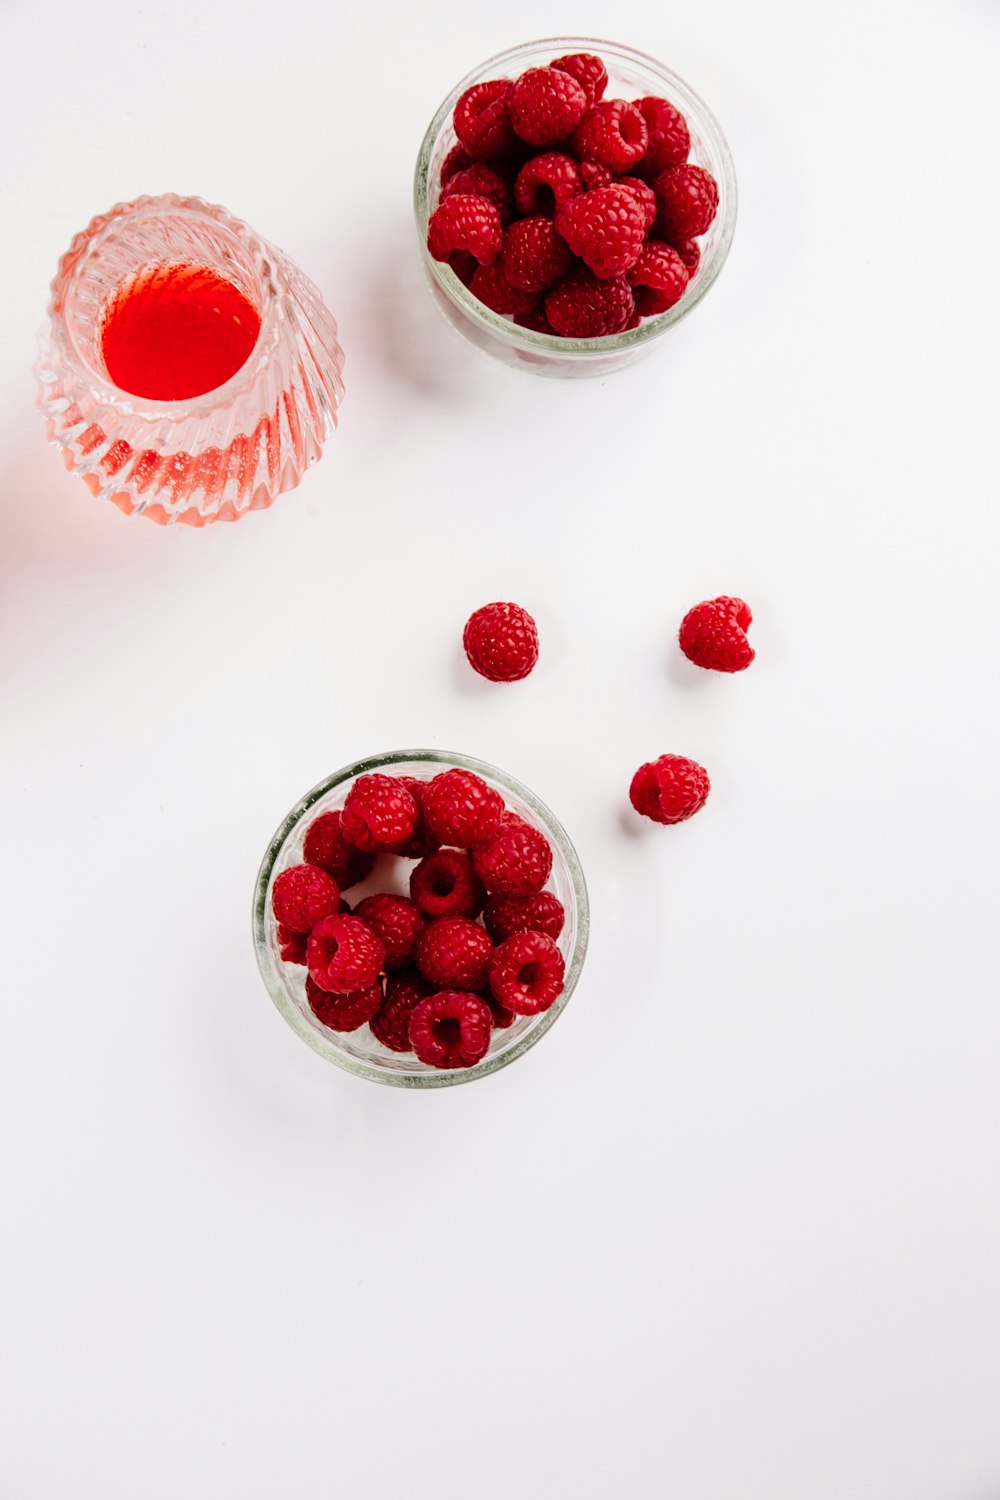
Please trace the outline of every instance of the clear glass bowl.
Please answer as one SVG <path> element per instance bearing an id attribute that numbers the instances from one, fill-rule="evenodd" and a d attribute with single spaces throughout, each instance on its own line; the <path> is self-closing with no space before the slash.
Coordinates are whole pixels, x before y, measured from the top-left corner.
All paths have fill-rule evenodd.
<path id="1" fill-rule="evenodd" d="M 343 389 L 343 358 L 335 321 L 316 288 L 291 261 L 224 209 L 195 198 L 169 194 L 116 205 L 75 237 L 53 280 L 48 329 L 36 369 L 49 439 L 62 450 L 67 467 L 82 477 L 94 495 L 109 499 L 127 514 L 140 514 L 162 524 L 177 522 L 199 526 L 269 506 L 280 492 L 293 488 L 318 457 L 335 426 Z M 181 400 L 155 400 L 118 389 L 107 373 L 101 351 L 102 320 L 111 298 L 134 277 L 151 267 L 172 268 L 191 265 L 205 266 L 237 287 L 260 314 L 260 333 L 246 362 L 224 384 L 202 395 Z"/>
<path id="2" fill-rule="evenodd" d="M 387 1084 L 411 1088 L 440 1087 L 471 1081 L 497 1071 L 525 1053 L 550 1029 L 571 998 L 583 965 L 589 933 L 589 903 L 580 861 L 563 827 L 548 808 L 527 787 L 497 768 L 465 755 L 421 749 L 396 751 L 373 756 L 333 773 L 301 799 L 282 822 L 270 842 L 257 878 L 253 907 L 253 938 L 260 975 L 278 1010 L 299 1036 L 324 1057 L 360 1077 Z M 301 862 L 305 829 L 319 813 L 341 809 L 354 780 L 362 774 L 378 771 L 427 779 L 452 766 L 474 771 L 502 795 L 508 807 L 539 828 L 547 837 L 553 849 L 553 870 L 548 886 L 563 903 L 567 919 L 558 943 L 566 964 L 564 989 L 550 1009 L 537 1015 L 518 1017 L 508 1029 L 494 1029 L 488 1053 L 472 1068 L 445 1070 L 431 1068 L 411 1054 L 398 1054 L 380 1044 L 367 1026 L 345 1034 L 328 1029 L 317 1020 L 305 998 L 305 968 L 280 961 L 270 897 L 274 879 L 287 867 Z M 398 858 L 399 890 L 405 892 L 411 862 Z M 374 879 L 379 888 L 389 888 L 384 862 L 393 858 L 387 855 L 377 866 Z M 353 905 L 358 892 L 350 890 L 347 896 Z M 368 890 L 368 881 L 357 890 Z"/>
<path id="3" fill-rule="evenodd" d="M 737 206 L 735 171 L 728 145 L 716 118 L 689 85 L 662 64 L 637 51 L 612 42 L 582 37 L 557 37 L 527 43 L 494 56 L 460 81 L 437 110 L 421 145 L 415 173 L 414 208 L 426 276 L 438 304 L 454 327 L 484 352 L 520 368 L 551 376 L 589 376 L 609 374 L 645 354 L 701 301 L 721 271 L 734 234 Z M 472 85 L 496 77 L 515 78 L 528 68 L 549 64 L 554 57 L 581 51 L 597 53 L 604 61 L 610 78 L 605 97 L 637 98 L 648 95 L 665 96 L 685 114 L 692 135 L 691 161 L 708 169 L 717 181 L 720 195 L 717 214 L 706 235 L 700 237 L 701 263 L 683 298 L 663 315 L 644 319 L 635 329 L 605 338 L 567 339 L 523 329 L 480 303 L 446 264 L 433 260 L 426 247 L 429 218 L 438 201 L 440 165 L 456 141 L 451 118 L 459 96 Z"/>

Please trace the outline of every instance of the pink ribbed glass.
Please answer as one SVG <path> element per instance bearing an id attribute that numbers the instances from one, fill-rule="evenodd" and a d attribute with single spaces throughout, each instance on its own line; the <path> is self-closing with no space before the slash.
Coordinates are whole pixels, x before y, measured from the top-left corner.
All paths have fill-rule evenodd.
<path id="1" fill-rule="evenodd" d="M 63 255 L 52 289 L 48 330 L 37 367 L 40 407 L 46 417 L 49 438 L 62 450 L 67 467 L 81 476 L 93 494 L 111 500 L 126 514 L 142 514 L 162 524 L 177 522 L 198 526 L 269 506 L 280 492 L 293 488 L 318 457 L 334 428 L 343 391 L 343 357 L 335 321 L 316 288 L 293 263 L 222 208 L 192 197 L 142 197 L 94 219 Z M 161 401 L 129 394 L 110 381 L 102 356 L 102 319 L 111 298 L 122 286 L 148 267 L 205 266 L 230 282 L 255 306 L 262 323 L 249 359 L 224 384 L 198 397 Z"/>

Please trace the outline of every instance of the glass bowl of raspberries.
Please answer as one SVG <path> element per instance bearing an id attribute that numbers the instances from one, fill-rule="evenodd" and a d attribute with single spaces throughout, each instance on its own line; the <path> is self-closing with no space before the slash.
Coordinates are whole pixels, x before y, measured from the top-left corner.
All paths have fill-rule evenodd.
<path id="1" fill-rule="evenodd" d="M 551 376 L 605 375 L 640 356 L 698 304 L 718 276 L 730 247 L 736 220 L 736 179 L 726 139 L 710 110 L 684 81 L 655 60 L 619 44 L 583 38 L 555 38 L 526 44 L 495 56 L 460 82 L 437 110 L 421 145 L 415 176 L 415 211 L 428 283 L 451 324 L 482 350 L 512 364 Z"/>
<path id="2" fill-rule="evenodd" d="M 588 897 L 579 858 L 560 823 L 528 788 L 493 766 L 460 754 L 406 749 L 374 756 L 335 772 L 302 798 L 278 827 L 259 870 L 254 899 L 253 933 L 258 966 L 267 990 L 292 1029 L 325 1058 L 366 1079 L 404 1087 L 440 1087 L 486 1076 L 521 1056 L 549 1029 L 573 993 L 583 964 L 589 931 Z"/>

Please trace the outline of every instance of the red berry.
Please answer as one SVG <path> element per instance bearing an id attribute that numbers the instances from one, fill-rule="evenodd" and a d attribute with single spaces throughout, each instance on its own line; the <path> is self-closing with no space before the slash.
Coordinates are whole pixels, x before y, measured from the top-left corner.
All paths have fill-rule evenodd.
<path id="1" fill-rule="evenodd" d="M 493 203 L 499 213 L 501 224 L 506 225 L 512 217 L 514 203 L 510 183 L 491 165 L 480 161 L 463 170 L 456 171 L 442 188 L 441 200 L 456 194 L 480 195 Z"/>
<path id="2" fill-rule="evenodd" d="M 491 1013 L 486 1003 L 474 994 L 448 988 L 418 1002 L 411 1013 L 409 1025 L 410 1045 L 422 1062 L 438 1068 L 459 1068 L 472 1066 L 484 1056 L 488 1048 L 492 1026 Z"/>
<path id="3" fill-rule="evenodd" d="M 564 337 L 583 338 L 603 337 L 618 333 L 625 327 L 634 310 L 632 290 L 624 276 L 611 279 L 600 279 L 584 267 L 570 273 L 560 285 L 546 295 L 545 312 L 554 332 Z"/>
<path id="4" fill-rule="evenodd" d="M 435 776 L 425 789 L 423 809 L 428 828 L 442 843 L 470 848 L 487 842 L 496 834 L 504 814 L 503 798 L 479 776 L 467 770 L 452 768 Z"/>
<path id="5" fill-rule="evenodd" d="M 637 306 L 631 316 L 623 331 L 629 331 L 639 326 L 642 319 L 642 315 Z"/>
<path id="6" fill-rule="evenodd" d="M 558 232 L 599 278 L 608 279 L 621 275 L 633 265 L 641 252 L 645 236 L 644 215 L 634 194 L 626 187 L 613 185 L 595 189 L 572 200 L 561 209 L 555 221 Z"/>
<path id="7" fill-rule="evenodd" d="M 675 247 L 689 274 L 689 282 L 693 279 L 700 265 L 700 247 L 695 239 L 681 240 Z"/>
<path id="8" fill-rule="evenodd" d="M 574 134 L 573 145 L 579 158 L 599 163 L 618 173 L 626 172 L 641 160 L 647 147 L 648 132 L 645 120 L 636 106 L 621 99 L 601 100 L 586 111 Z"/>
<path id="9" fill-rule="evenodd" d="M 530 312 L 516 314 L 513 320 L 516 325 L 533 331 L 553 336 L 555 332 L 542 309 L 538 308 Z"/>
<path id="10" fill-rule="evenodd" d="M 347 995 L 366 988 L 377 981 L 384 964 L 384 947 L 366 924 L 353 915 L 328 916 L 314 926 L 307 943 L 307 961 L 310 974 L 319 987 L 332 993 Z"/>
<path id="11" fill-rule="evenodd" d="M 668 754 L 641 766 L 633 778 L 630 789 L 630 799 L 636 811 L 660 824 L 675 824 L 689 818 L 704 805 L 710 790 L 709 776 L 702 767 L 688 758 Z"/>
<path id="12" fill-rule="evenodd" d="M 410 876 L 410 894 L 418 909 L 431 918 L 454 916 L 476 917 L 483 908 L 484 894 L 482 885 L 474 870 L 469 856 L 458 849 L 443 849 L 423 860 L 415 867 Z"/>
<path id="13" fill-rule="evenodd" d="M 456 144 L 448 152 L 442 164 L 439 175 L 439 187 L 443 190 L 454 174 L 467 168 L 473 162 L 469 154 L 461 144 Z"/>
<path id="14" fill-rule="evenodd" d="M 648 234 L 654 224 L 658 209 L 656 196 L 649 184 L 634 176 L 623 176 L 616 179 L 618 185 L 629 189 L 636 198 L 644 217 L 644 230 Z"/>
<path id="15" fill-rule="evenodd" d="M 539 651 L 537 627 L 531 615 L 520 606 L 509 602 L 495 602 L 479 608 L 471 615 L 464 628 L 463 643 L 466 655 L 473 669 L 488 680 L 496 682 L 509 682 L 521 680 L 529 674 L 537 662 Z"/>
<path id="16" fill-rule="evenodd" d="M 686 163 L 690 149 L 690 134 L 684 116 L 668 100 L 655 96 L 648 96 L 635 102 L 647 126 L 648 138 L 645 154 L 638 168 L 643 176 L 653 176 L 666 168 Z"/>
<path id="17" fill-rule="evenodd" d="M 457 193 L 443 199 L 432 214 L 428 229 L 428 248 L 434 260 L 447 261 L 452 254 L 459 251 L 471 253 L 480 264 L 491 264 L 496 258 L 501 247 L 502 231 L 500 216 L 494 204 L 482 195 Z"/>
<path id="18" fill-rule="evenodd" d="M 609 167 L 596 161 L 584 160 L 579 163 L 580 176 L 585 189 L 589 191 L 598 188 L 609 186 L 614 180 L 614 175 Z"/>
<path id="19" fill-rule="evenodd" d="M 341 831 L 350 843 L 364 851 L 399 851 L 413 836 L 418 822 L 418 808 L 412 793 L 397 777 L 376 773 L 359 776 L 347 795 L 341 818 Z"/>
<path id="20" fill-rule="evenodd" d="M 306 965 L 306 947 L 308 935 L 306 932 L 297 932 L 279 923 L 277 929 L 277 939 L 281 959 L 285 962 L 300 965 Z"/>
<path id="21" fill-rule="evenodd" d="M 320 987 L 311 976 L 307 976 L 305 985 L 307 1002 L 314 1014 L 321 1023 L 331 1029 L 344 1032 L 355 1031 L 372 1018 L 379 1008 L 383 998 L 381 985 L 376 983 L 351 994 L 343 995 L 329 992 Z"/>
<path id="22" fill-rule="evenodd" d="M 538 293 L 525 291 L 513 286 L 506 277 L 499 262 L 489 266 L 477 266 L 468 287 L 482 303 L 501 315 L 521 315 L 534 310 L 538 301 Z"/>
<path id="23" fill-rule="evenodd" d="M 701 166 L 686 164 L 669 168 L 659 174 L 652 183 L 659 205 L 657 231 L 661 237 L 671 243 L 699 236 L 707 230 L 715 216 L 719 200 L 718 186 L 713 176 Z"/>
<path id="24" fill-rule="evenodd" d="M 416 952 L 417 967 L 424 978 L 437 988 L 453 987 L 473 991 L 483 988 L 487 981 L 494 945 L 485 930 L 470 918 L 450 917 L 438 920 L 425 927 L 418 940 Z"/>
<path id="25" fill-rule="evenodd" d="M 481 997 L 487 1005 L 491 1014 L 494 1029 L 508 1029 L 517 1018 L 514 1013 L 496 999 L 490 990 L 485 990 Z"/>
<path id="26" fill-rule="evenodd" d="M 548 841 L 540 831 L 520 819 L 506 819 L 494 838 L 487 844 L 473 851 L 473 866 L 489 892 L 509 896 L 523 897 L 535 894 L 543 889 L 551 872 L 553 857 Z"/>
<path id="27" fill-rule="evenodd" d="M 302 933 L 309 932 L 317 922 L 337 911 L 340 895 L 336 881 L 323 870 L 308 864 L 301 864 L 286 869 L 275 879 L 271 896 L 272 908 L 278 923 L 294 932 Z"/>
<path id="28" fill-rule="evenodd" d="M 428 781 L 402 774 L 398 779 L 410 792 L 418 808 L 418 821 L 414 834 L 403 847 L 396 851 L 401 857 L 419 860 L 435 852 L 440 846 L 440 841 L 435 838 L 427 827 L 423 817 L 423 797 Z"/>
<path id="29" fill-rule="evenodd" d="M 420 976 L 414 973 L 389 976 L 386 982 L 384 999 L 379 1008 L 369 1021 L 371 1031 L 382 1044 L 396 1052 L 407 1052 L 412 1050 L 409 1038 L 409 1023 L 414 1007 L 431 993 L 430 988 Z"/>
<path id="30" fill-rule="evenodd" d="M 447 258 L 447 262 L 457 277 L 466 287 L 470 286 L 472 279 L 479 264 L 475 256 L 467 251 L 455 250 Z"/>
<path id="31" fill-rule="evenodd" d="M 529 930 L 542 932 L 554 940 L 558 938 L 564 926 L 565 914 L 563 905 L 553 893 L 544 890 L 533 895 L 517 898 L 494 894 L 487 899 L 484 915 L 485 928 L 496 943 L 501 943 L 518 931 Z"/>
<path id="32" fill-rule="evenodd" d="M 454 109 L 453 124 L 458 140 L 472 158 L 479 159 L 498 156 L 513 144 L 514 138 L 509 109 L 512 85 L 509 79 L 487 81 L 472 86 L 461 95 Z"/>
<path id="33" fill-rule="evenodd" d="M 597 55 L 586 53 L 567 54 L 554 60 L 549 66 L 570 74 L 584 89 L 588 107 L 603 97 L 608 81 L 607 70 L 602 60 Z"/>
<path id="34" fill-rule="evenodd" d="M 643 288 L 655 293 L 655 297 L 644 296 L 642 300 L 636 297 L 636 307 L 646 315 L 665 311 L 679 301 L 687 288 L 689 277 L 683 262 L 675 250 L 663 242 L 650 240 L 645 244 L 636 262 L 628 271 L 627 276 L 634 289 Z"/>
<path id="35" fill-rule="evenodd" d="M 533 157 L 521 167 L 514 184 L 515 204 L 522 214 L 544 214 L 551 219 L 561 206 L 584 190 L 577 163 L 570 155 L 558 152 L 547 152 Z"/>
<path id="36" fill-rule="evenodd" d="M 526 930 L 515 933 L 495 950 L 489 978 L 491 992 L 500 1003 L 517 1014 L 532 1015 L 548 1009 L 563 990 L 565 966 L 563 957 L 552 938 L 541 932 Z"/>
<path id="37" fill-rule="evenodd" d="M 746 636 L 746 631 L 752 620 L 751 610 L 743 600 L 727 595 L 696 605 L 683 618 L 679 633 L 679 643 L 684 654 L 698 667 L 731 673 L 744 670 L 753 661 L 755 653 Z"/>
<path id="38" fill-rule="evenodd" d="M 342 891 L 367 878 L 374 866 L 374 855 L 365 853 L 355 848 L 344 838 L 341 828 L 341 815 L 338 810 L 322 814 L 311 823 L 306 833 L 303 850 L 305 862 L 322 868 L 335 879 Z"/>
<path id="39" fill-rule="evenodd" d="M 499 263 L 502 272 L 511 285 L 525 291 L 537 293 L 555 284 L 566 273 L 571 263 L 571 256 L 566 244 L 551 219 L 538 215 L 518 220 L 505 231 Z"/>
<path id="40" fill-rule="evenodd" d="M 546 146 L 565 140 L 572 132 L 587 108 L 587 96 L 583 87 L 568 73 L 552 68 L 532 68 L 523 73 L 514 83 L 509 102 L 510 116 L 515 131 L 521 139 L 535 146 Z"/>
<path id="41" fill-rule="evenodd" d="M 402 968 L 413 960 L 417 938 L 424 927 L 424 919 L 414 902 L 403 896 L 381 892 L 365 897 L 354 910 L 354 916 L 367 925 L 382 944 L 384 951 L 384 967 L 389 968 Z"/>

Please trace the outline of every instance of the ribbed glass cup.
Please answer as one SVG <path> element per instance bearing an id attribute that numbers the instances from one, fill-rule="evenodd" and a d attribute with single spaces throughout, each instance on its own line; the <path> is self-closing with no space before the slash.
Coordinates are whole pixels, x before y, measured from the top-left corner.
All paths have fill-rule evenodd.
<path id="1" fill-rule="evenodd" d="M 36 369 L 49 439 L 62 450 L 67 468 L 81 476 L 95 496 L 109 499 L 127 514 L 140 514 L 162 524 L 177 522 L 198 526 L 268 507 L 280 492 L 293 488 L 318 457 L 335 426 L 343 389 L 343 356 L 334 319 L 313 283 L 288 259 L 224 209 L 197 198 L 168 194 L 117 205 L 77 235 L 61 261 L 52 288 L 48 329 Z M 178 400 L 154 400 L 119 389 L 108 375 L 101 349 L 102 319 L 115 293 L 146 269 L 203 266 L 236 286 L 260 315 L 260 331 L 248 359 L 225 383 L 202 395 Z"/>
<path id="2" fill-rule="evenodd" d="M 714 283 L 726 259 L 735 229 L 737 203 L 735 171 L 728 145 L 714 114 L 686 82 L 656 60 L 620 44 L 586 37 L 556 37 L 527 43 L 492 57 L 461 80 L 441 104 L 429 126 L 419 152 L 414 181 L 414 209 L 425 273 L 438 305 L 455 328 L 482 351 L 516 367 L 547 376 L 571 377 L 608 375 L 652 350 L 677 323 L 694 309 Z M 546 66 L 556 57 L 582 51 L 599 54 L 608 69 L 609 81 L 605 96 L 632 99 L 650 95 L 666 97 L 685 114 L 691 133 L 690 161 L 709 169 L 719 185 L 719 207 L 712 225 L 699 240 L 702 261 L 679 303 L 660 315 L 643 319 L 635 329 L 604 338 L 571 339 L 525 330 L 484 305 L 463 284 L 447 264 L 433 260 L 427 248 L 428 221 L 439 200 L 440 168 L 449 150 L 458 142 L 452 124 L 453 109 L 462 92 L 477 83 L 496 78 L 516 78 L 528 68 Z"/>
<path id="3" fill-rule="evenodd" d="M 279 1011 L 299 1036 L 326 1059 L 365 1079 L 408 1088 L 435 1088 L 472 1081 L 492 1073 L 519 1058 L 549 1030 L 570 1000 L 582 969 L 589 935 L 589 905 L 584 877 L 576 851 L 555 815 L 524 784 L 487 763 L 461 754 L 421 749 L 394 751 L 373 756 L 333 773 L 303 797 L 277 828 L 261 864 L 255 888 L 252 921 L 256 958 L 263 982 Z M 318 814 L 342 808 L 356 777 L 376 771 L 427 779 L 453 766 L 473 771 L 501 794 L 508 808 L 544 832 L 553 849 L 553 870 L 548 886 L 562 902 L 567 916 L 558 944 L 566 964 L 564 989 L 550 1009 L 534 1016 L 519 1016 L 508 1029 L 494 1029 L 487 1054 L 471 1068 L 441 1070 L 422 1063 L 413 1053 L 399 1054 L 383 1046 L 366 1025 L 350 1033 L 335 1032 L 321 1024 L 310 1009 L 305 994 L 306 968 L 281 961 L 270 897 L 275 878 L 287 867 L 301 862 L 305 830 Z M 413 864 L 400 858 L 396 863 L 407 875 Z M 379 885 L 384 885 L 382 870 L 376 870 Z M 406 892 L 405 876 L 398 889 Z M 347 891 L 353 905 L 356 893 Z"/>

